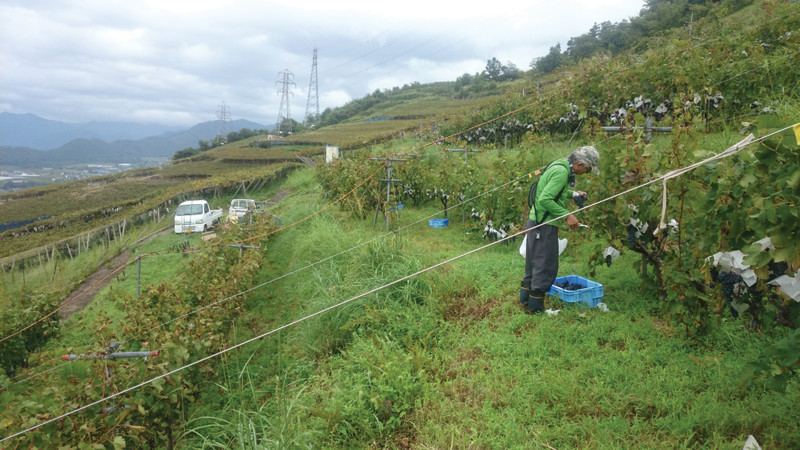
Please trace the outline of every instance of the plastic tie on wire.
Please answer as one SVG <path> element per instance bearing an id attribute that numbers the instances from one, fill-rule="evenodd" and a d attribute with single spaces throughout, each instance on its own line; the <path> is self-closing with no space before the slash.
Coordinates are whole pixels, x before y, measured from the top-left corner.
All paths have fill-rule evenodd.
<path id="1" fill-rule="evenodd" d="M 751 132 L 747 137 L 720 153 L 710 157 L 704 160 L 686 167 L 669 172 L 663 176 L 662 187 L 662 210 L 659 224 L 653 232 L 654 236 L 658 236 L 658 234 L 668 226 L 665 220 L 667 205 L 667 181 L 672 178 L 675 178 L 700 166 L 718 159 L 726 157 L 736 153 L 751 143 L 755 138 Z"/>

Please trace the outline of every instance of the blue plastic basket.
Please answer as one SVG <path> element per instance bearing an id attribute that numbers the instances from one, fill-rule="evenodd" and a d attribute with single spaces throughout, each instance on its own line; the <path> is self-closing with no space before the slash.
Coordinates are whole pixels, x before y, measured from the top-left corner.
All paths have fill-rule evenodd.
<path id="1" fill-rule="evenodd" d="M 449 224 L 449 219 L 444 218 L 446 219 L 433 219 L 429 220 L 429 226 L 435 228 L 447 227 Z"/>
<path id="2" fill-rule="evenodd" d="M 570 275 L 556 278 L 555 282 L 561 282 L 565 281 L 572 283 L 580 284 L 587 287 L 572 291 L 566 290 L 554 284 L 547 294 L 559 297 L 563 301 L 571 303 L 581 302 L 590 307 L 595 307 L 601 300 L 603 296 L 603 285 L 576 275 Z"/>

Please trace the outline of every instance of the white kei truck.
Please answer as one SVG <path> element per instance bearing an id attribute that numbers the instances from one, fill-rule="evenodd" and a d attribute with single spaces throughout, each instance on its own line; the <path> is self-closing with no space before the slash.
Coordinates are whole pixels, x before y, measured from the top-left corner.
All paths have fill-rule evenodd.
<path id="1" fill-rule="evenodd" d="M 174 229 L 175 233 L 181 233 L 204 232 L 210 230 L 221 220 L 223 213 L 222 209 L 212 210 L 206 200 L 193 200 L 181 203 L 175 212 L 174 223 Z"/>

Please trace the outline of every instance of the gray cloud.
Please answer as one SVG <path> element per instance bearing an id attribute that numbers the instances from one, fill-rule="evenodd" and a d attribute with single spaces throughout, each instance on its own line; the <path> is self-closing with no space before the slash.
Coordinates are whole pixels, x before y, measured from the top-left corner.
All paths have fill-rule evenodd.
<path id="1" fill-rule="evenodd" d="M 17 113 L 30 112 L 50 119 L 66 121 L 117 120 L 186 125 L 213 119 L 218 104 L 225 100 L 233 116 L 268 124 L 276 120 L 280 99 L 276 85 L 278 73 L 288 68 L 294 75 L 291 116 L 300 121 L 305 112 L 313 48 L 317 45 L 320 110 L 337 106 L 378 89 L 386 89 L 414 82 L 452 81 L 463 73 L 479 73 L 492 56 L 526 70 L 531 59 L 545 55 L 551 46 L 587 31 L 595 22 L 624 20 L 639 13 L 643 0 L 612 0 L 600 3 L 592 0 L 486 2 L 464 1 L 457 5 L 417 0 L 387 4 L 357 0 L 342 0 L 335 2 L 168 0 L 5 0 L 0 10 L 0 110 Z"/>

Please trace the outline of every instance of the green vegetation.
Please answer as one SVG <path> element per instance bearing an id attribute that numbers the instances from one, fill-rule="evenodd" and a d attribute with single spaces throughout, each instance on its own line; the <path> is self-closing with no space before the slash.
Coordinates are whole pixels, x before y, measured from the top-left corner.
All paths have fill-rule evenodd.
<path id="1" fill-rule="evenodd" d="M 251 224 L 226 225 L 211 239 L 170 234 L 135 244 L 131 258 L 142 257 L 142 293 L 136 297 L 138 273 L 129 265 L 80 312 L 63 321 L 52 320 L 0 343 L 1 426 L 4 437 L 115 393 L 123 395 L 13 439 L 7 446 L 166 447 L 299 447 L 352 448 L 381 447 L 716 448 L 739 447 L 751 433 L 765 449 L 800 447 L 797 407 L 800 402 L 800 305 L 767 283 L 777 275 L 794 273 L 800 265 L 797 200 L 800 196 L 800 159 L 789 133 L 780 134 L 662 183 L 659 177 L 724 150 L 751 132 L 760 137 L 796 122 L 800 103 L 797 86 L 798 13 L 789 3 L 764 2 L 740 15 L 729 14 L 743 3 L 728 1 L 693 7 L 687 2 L 651 1 L 647 9 L 679 8 L 662 18 L 668 24 L 688 8 L 697 12 L 693 40 L 680 31 L 660 33 L 612 59 L 608 53 L 577 61 L 565 75 L 500 82 L 466 75 L 454 84 L 414 85 L 373 94 L 326 117 L 311 131 L 289 136 L 272 146 L 259 134 L 179 160 L 167 168 L 134 171 L 105 184 L 125 183 L 90 199 L 99 211 L 135 201 L 125 185 L 153 197 L 145 205 L 202 192 L 222 203 L 239 194 L 277 200 L 270 210 Z M 524 315 L 516 301 L 523 268 L 518 238 L 466 254 L 488 243 L 481 237 L 488 220 L 514 234 L 524 224 L 527 188 L 535 169 L 585 143 L 600 148 L 602 177 L 579 180 L 591 203 L 649 182 L 653 184 L 578 213 L 591 229 L 565 233 L 570 242 L 559 263 L 560 275 L 578 274 L 602 283 L 608 312 L 547 298 L 556 315 Z M 78 278 L 104 253 L 127 247 L 122 235 L 113 235 L 76 257 L 64 275 L 44 262 L 25 266 L 50 294 L 29 297 L 19 284 L 21 272 L 4 270 L 6 306 L 1 339 L 47 313 L 67 294 L 66 273 Z M 751 289 L 742 285 L 731 303 L 707 259 L 713 252 L 746 249 L 757 280 Z M 99 353 L 113 341 L 125 351 L 159 350 L 161 355 L 143 360 L 80 360 L 61 364 L 58 355 Z M 351 150 L 330 166 L 265 165 L 299 155 L 318 158 L 326 143 Z M 22 262 L 36 261 L 38 244 L 55 256 L 55 243 L 4 236 L 0 244 L 12 258 L 19 248 L 32 249 Z M 391 168 L 403 185 L 386 204 L 385 168 L 373 156 L 417 154 Z M 647 118 L 671 129 L 669 134 L 649 136 L 641 126 Z M 631 235 L 627 230 L 634 207 L 649 231 Z M 57 194 L 42 187 L 6 200 L 34 199 Z M 623 253 L 609 267 L 600 255 L 609 244 Z M 137 236 L 157 218 L 133 222 L 127 233 Z M 653 234 L 659 222 L 675 218 L 680 228 Z M 87 224 L 118 224 L 128 210 L 105 223 L 99 212 Z M 448 216 L 447 228 L 428 227 L 428 219 Z M 772 238 L 773 248 L 750 247 L 764 235 Z M 443 152 L 445 147 L 481 150 L 470 154 Z M 477 99 L 470 93 L 502 93 L 506 95 Z M 602 131 L 611 122 L 623 128 L 614 132 Z M 391 234 L 378 225 L 387 215 Z"/>
<path id="2" fill-rule="evenodd" d="M 229 132 L 225 137 L 219 136 L 210 141 L 200 140 L 197 148 L 190 147 L 179 151 L 174 154 L 172 159 L 177 160 L 190 157 L 223 145 L 228 142 L 241 141 L 254 136 L 265 134 L 267 133 L 263 130 L 254 130 L 243 128 L 242 130 Z"/>

